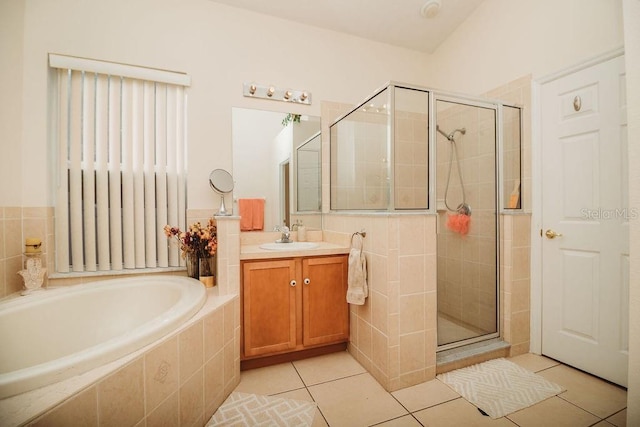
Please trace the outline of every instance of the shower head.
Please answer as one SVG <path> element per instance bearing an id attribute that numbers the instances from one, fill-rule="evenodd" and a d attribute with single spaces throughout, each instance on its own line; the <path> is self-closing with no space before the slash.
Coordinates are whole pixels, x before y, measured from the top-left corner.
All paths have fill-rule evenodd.
<path id="1" fill-rule="evenodd" d="M 439 127 L 439 125 L 436 125 L 436 130 L 444 136 L 448 141 L 453 142 L 454 142 L 454 136 L 457 131 L 463 135 L 466 134 L 466 128 L 460 128 L 456 129 L 450 133 L 448 134 L 442 131 Z"/>
<path id="2" fill-rule="evenodd" d="M 456 132 L 458 132 L 465 136 L 466 132 L 466 128 L 463 127 L 463 128 L 456 129 L 449 134 L 449 138 L 452 139 Z"/>

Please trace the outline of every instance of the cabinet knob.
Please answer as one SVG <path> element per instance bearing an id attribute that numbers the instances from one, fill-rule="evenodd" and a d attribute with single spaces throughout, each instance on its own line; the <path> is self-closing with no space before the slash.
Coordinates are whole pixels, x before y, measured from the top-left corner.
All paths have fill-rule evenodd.
<path id="1" fill-rule="evenodd" d="M 307 285 L 311 284 L 310 283 L 310 279 L 309 278 L 305 278 L 304 280 L 304 284 Z"/>
<path id="2" fill-rule="evenodd" d="M 296 284 L 296 280 L 291 280 L 290 285 L 290 286 L 295 287 L 297 283 Z"/>

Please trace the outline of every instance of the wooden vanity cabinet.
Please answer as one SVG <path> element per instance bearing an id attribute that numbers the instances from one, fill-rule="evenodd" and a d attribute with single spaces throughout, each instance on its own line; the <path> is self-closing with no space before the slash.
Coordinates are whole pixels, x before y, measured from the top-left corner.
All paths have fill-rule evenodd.
<path id="1" fill-rule="evenodd" d="M 349 309 L 346 301 L 347 283 L 347 255 L 326 256 L 247 261 L 242 262 L 242 360 L 298 352 L 339 343 L 347 343 L 349 336 Z"/>

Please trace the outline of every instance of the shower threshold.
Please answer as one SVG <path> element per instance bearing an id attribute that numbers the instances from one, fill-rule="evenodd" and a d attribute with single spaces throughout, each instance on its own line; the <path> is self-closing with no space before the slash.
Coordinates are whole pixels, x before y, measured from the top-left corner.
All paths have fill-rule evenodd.
<path id="1" fill-rule="evenodd" d="M 494 338 L 442 351 L 437 353 L 436 358 L 436 373 L 438 374 L 461 368 L 489 360 L 508 356 L 511 345 L 500 338 Z"/>

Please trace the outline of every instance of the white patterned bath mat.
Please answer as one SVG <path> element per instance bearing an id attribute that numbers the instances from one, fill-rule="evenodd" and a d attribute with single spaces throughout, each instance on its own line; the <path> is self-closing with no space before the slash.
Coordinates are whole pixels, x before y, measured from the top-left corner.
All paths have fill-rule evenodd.
<path id="1" fill-rule="evenodd" d="M 257 426 L 266 427 L 311 427 L 316 410 L 316 404 L 313 402 L 243 393 L 233 392 L 219 408 L 205 427 L 222 426 L 245 427 L 253 427 Z"/>
<path id="2" fill-rule="evenodd" d="M 438 375 L 437 378 L 452 388 L 464 398 L 486 413 L 493 419 L 499 418 L 508 414 L 533 405 L 541 401 L 561 393 L 564 389 L 560 386 L 518 365 L 503 358 L 501 358 Z"/>

